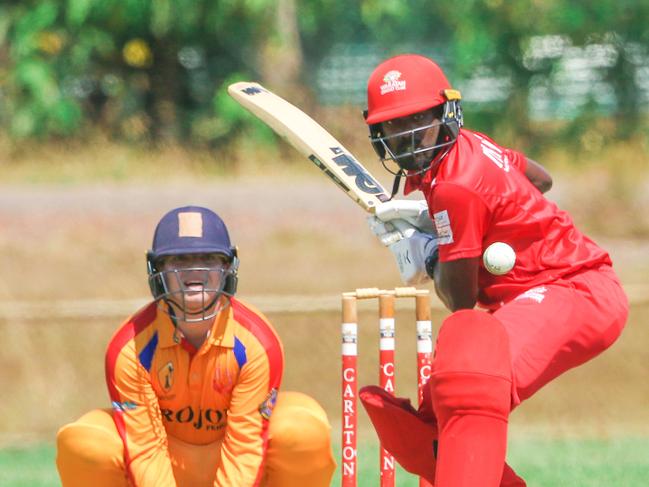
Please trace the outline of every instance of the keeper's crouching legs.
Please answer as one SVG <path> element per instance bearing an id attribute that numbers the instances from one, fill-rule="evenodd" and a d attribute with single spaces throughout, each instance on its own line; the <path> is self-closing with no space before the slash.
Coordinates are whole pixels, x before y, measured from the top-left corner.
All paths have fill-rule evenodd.
<path id="1" fill-rule="evenodd" d="M 280 393 L 270 421 L 269 438 L 264 487 L 329 487 L 336 466 L 330 442 L 330 427 L 325 410 L 312 398 L 299 392 L 289 391 Z"/>
<path id="2" fill-rule="evenodd" d="M 435 480 L 435 487 L 498 487 L 501 481 L 506 452 L 508 416 L 510 412 L 512 377 L 508 337 L 501 323 L 488 313 L 472 310 L 460 310 L 446 319 L 439 333 L 432 374 L 429 385 L 439 429 L 439 442 Z"/>
<path id="3" fill-rule="evenodd" d="M 331 448 L 330 427 L 325 411 L 314 399 L 302 393 L 288 391 L 279 393 L 269 426 L 269 440 L 262 487 L 329 487 L 336 466 Z M 63 487 L 129 487 L 123 456 L 124 452 L 122 441 L 115 426 L 110 410 L 98 409 L 86 414 L 78 420 L 61 428 L 57 436 L 57 466 Z M 206 487 L 214 485 L 214 475 L 220 461 L 221 440 L 205 445 L 192 445 L 168 435 L 167 442 L 176 485 L 180 487 Z"/>
<path id="4" fill-rule="evenodd" d="M 61 428 L 57 435 L 57 455 L 56 462 L 62 485 L 66 487 L 85 487 L 91 485 L 95 487 L 129 487 L 128 481 L 123 459 L 123 445 L 115 427 L 110 410 L 104 409 L 96 409 L 85 414 L 80 419 Z"/>

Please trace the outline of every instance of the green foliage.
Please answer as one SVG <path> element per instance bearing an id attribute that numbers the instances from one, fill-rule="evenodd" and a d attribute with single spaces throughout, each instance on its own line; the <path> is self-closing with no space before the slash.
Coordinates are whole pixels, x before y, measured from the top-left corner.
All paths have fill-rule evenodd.
<path id="1" fill-rule="evenodd" d="M 530 122 L 530 88 L 542 86 L 551 93 L 563 72 L 558 53 L 534 58 L 535 43 L 543 36 L 556 35 L 565 45 L 560 49 L 608 46 L 614 50 L 615 62 L 602 68 L 602 82 L 611 87 L 615 102 L 608 102 L 617 118 L 615 136 L 632 136 L 642 129 L 639 99 L 644 96 L 639 83 L 649 55 L 648 0 L 545 0 L 473 0 L 462 2 L 429 2 L 425 0 L 364 0 L 349 3 L 320 0 L 29 0 L 0 5 L 0 100 L 0 127 L 15 137 L 78 136 L 100 129 L 113 137 L 129 140 L 153 140 L 170 137 L 212 146 L 242 132 L 263 142 L 271 137 L 228 100 L 224 86 L 231 79 L 258 79 L 283 69 L 267 56 L 279 43 L 277 14 L 293 4 L 299 33 L 298 57 L 303 60 L 297 82 L 311 83 L 321 60 L 343 44 L 374 46 L 377 57 L 407 51 L 430 55 L 441 63 L 453 83 L 469 82 L 477 74 L 507 80 L 509 97 L 489 106 L 477 104 L 471 107 L 479 126 L 501 131 L 514 130 L 531 141 L 536 131 Z M 593 107 L 583 102 L 577 109 L 591 114 Z M 601 111 L 603 100 L 596 100 L 595 112 Z M 573 123 L 584 121 L 577 111 Z"/>
<path id="2" fill-rule="evenodd" d="M 244 80 L 245 77 L 239 74 L 234 74 L 224 80 L 213 96 L 212 103 L 214 115 L 196 118 L 192 123 L 191 131 L 193 140 L 200 143 L 211 143 L 219 140 L 228 134 L 241 131 L 246 131 L 247 136 L 261 143 L 274 144 L 275 140 L 274 134 L 270 128 L 246 110 L 242 110 L 240 105 L 228 95 L 227 88 L 230 84 Z"/>
<path id="3" fill-rule="evenodd" d="M 0 7 L 0 54 L 8 52 L 7 71 L 0 78 L 1 124 L 15 137 L 82 135 L 98 129 L 127 140 L 150 140 L 169 136 L 190 137 L 197 143 L 209 143 L 228 137 L 240 127 L 218 112 L 220 103 L 211 103 L 226 79 L 237 73 L 242 77 L 255 77 L 256 60 L 251 59 L 268 33 L 269 16 L 273 13 L 274 2 L 270 0 L 250 0 L 243 2 L 200 0 L 32 0 Z"/>

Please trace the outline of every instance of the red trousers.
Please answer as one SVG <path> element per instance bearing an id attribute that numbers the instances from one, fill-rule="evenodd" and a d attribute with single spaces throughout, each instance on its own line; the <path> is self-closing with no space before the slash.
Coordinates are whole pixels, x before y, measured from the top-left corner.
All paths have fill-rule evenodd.
<path id="1" fill-rule="evenodd" d="M 608 265 L 596 270 L 589 270 L 525 292 L 496 311 L 494 315 L 503 325 L 509 338 L 513 377 L 512 408 L 530 397 L 543 386 L 561 374 L 592 359 L 610 346 L 619 336 L 626 322 L 628 314 L 628 300 L 613 270 Z"/>

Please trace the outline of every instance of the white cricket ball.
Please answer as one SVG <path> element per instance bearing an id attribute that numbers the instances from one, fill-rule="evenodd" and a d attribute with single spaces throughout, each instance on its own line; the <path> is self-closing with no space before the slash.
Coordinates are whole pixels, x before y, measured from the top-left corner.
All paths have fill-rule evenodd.
<path id="1" fill-rule="evenodd" d="M 514 267 L 516 259 L 516 254 L 511 246 L 502 242 L 495 242 L 487 247 L 483 254 L 483 262 L 485 267 L 491 274 L 498 275 L 503 275 L 509 272 Z"/>

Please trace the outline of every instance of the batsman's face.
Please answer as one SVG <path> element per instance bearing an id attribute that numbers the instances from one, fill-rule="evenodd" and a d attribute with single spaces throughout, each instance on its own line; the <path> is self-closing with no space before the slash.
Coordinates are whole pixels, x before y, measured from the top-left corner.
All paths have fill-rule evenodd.
<path id="1" fill-rule="evenodd" d="M 438 140 L 440 129 L 440 120 L 436 118 L 434 110 L 429 109 L 417 113 L 383 122 L 382 129 L 389 148 L 395 155 L 408 154 L 405 159 L 398 159 L 398 163 L 405 169 L 415 169 L 423 167 L 433 159 L 433 150 Z"/>
<path id="2" fill-rule="evenodd" d="M 159 264 L 159 270 L 163 273 L 168 292 L 170 293 L 172 302 L 183 309 L 186 314 L 203 313 L 210 303 L 215 304 L 214 300 L 222 289 L 226 273 L 229 269 L 229 262 L 225 256 L 218 254 L 186 254 L 163 257 Z"/>

